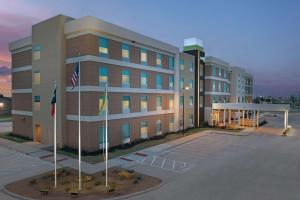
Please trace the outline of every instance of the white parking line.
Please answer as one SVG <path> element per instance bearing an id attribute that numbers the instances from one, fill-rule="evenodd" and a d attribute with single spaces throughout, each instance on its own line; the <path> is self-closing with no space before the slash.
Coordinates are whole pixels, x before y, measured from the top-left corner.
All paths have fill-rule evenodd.
<path id="1" fill-rule="evenodd" d="M 175 167 L 175 162 L 177 161 L 173 160 L 173 171 Z"/>
<path id="2" fill-rule="evenodd" d="M 164 168 L 165 159 L 164 157 L 162 164 L 162 168 Z"/>
<path id="3" fill-rule="evenodd" d="M 157 156 L 153 156 L 153 158 L 151 164 L 152 166 L 154 162 L 155 162 L 156 158 L 156 157 Z"/>

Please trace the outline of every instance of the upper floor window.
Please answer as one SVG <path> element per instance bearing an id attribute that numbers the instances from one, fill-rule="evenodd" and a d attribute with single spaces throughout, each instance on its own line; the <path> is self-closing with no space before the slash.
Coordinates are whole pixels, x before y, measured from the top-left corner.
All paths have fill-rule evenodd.
<path id="1" fill-rule="evenodd" d="M 127 44 L 122 44 L 122 60 L 125 61 L 129 61 L 130 57 L 130 52 L 129 45 Z"/>
<path id="2" fill-rule="evenodd" d="M 100 95 L 99 100 L 99 115 L 104 115 L 106 112 L 105 97 L 105 95 Z"/>
<path id="3" fill-rule="evenodd" d="M 219 77 L 222 77 L 222 70 L 223 69 L 219 68 Z"/>
<path id="4" fill-rule="evenodd" d="M 192 106 L 193 106 L 194 102 L 194 98 L 195 97 L 191 96 L 189 98 L 189 105 Z"/>
<path id="5" fill-rule="evenodd" d="M 109 46 L 108 42 L 109 43 L 107 38 L 105 38 L 101 37 L 100 39 L 99 37 L 99 55 L 102 57 L 108 57 L 108 44 Z"/>
<path id="6" fill-rule="evenodd" d="M 169 77 L 169 89 L 174 89 L 174 77 L 175 76 L 171 75 Z"/>
<path id="7" fill-rule="evenodd" d="M 34 45 L 32 49 L 33 53 L 33 60 L 36 61 L 40 59 L 41 47 L 40 45 Z"/>
<path id="8" fill-rule="evenodd" d="M 216 66 L 212 66 L 212 74 L 213 76 L 217 76 L 217 70 Z"/>
<path id="9" fill-rule="evenodd" d="M 173 95 L 170 95 L 169 98 L 169 109 L 174 109 L 174 99 Z"/>
<path id="10" fill-rule="evenodd" d="M 162 78 L 160 74 L 157 74 L 156 77 L 156 89 L 162 89 L 162 86 L 163 82 Z"/>
<path id="11" fill-rule="evenodd" d="M 148 86 L 148 74 L 146 72 L 142 71 L 141 74 L 141 88 L 147 88 Z"/>
<path id="12" fill-rule="evenodd" d="M 193 89 L 194 87 L 194 81 L 193 80 L 189 80 L 189 89 Z"/>
<path id="13" fill-rule="evenodd" d="M 218 89 L 219 92 L 221 92 L 221 82 L 219 82 Z"/>
<path id="14" fill-rule="evenodd" d="M 156 65 L 157 67 L 161 67 L 162 65 L 162 55 L 159 53 L 157 53 L 156 56 Z"/>
<path id="15" fill-rule="evenodd" d="M 227 79 L 227 70 L 224 69 L 224 78 Z"/>
<path id="16" fill-rule="evenodd" d="M 100 66 L 99 69 L 99 80 L 100 86 L 105 85 L 108 81 L 108 71 L 107 67 L 104 67 Z"/>
<path id="17" fill-rule="evenodd" d="M 184 89 L 184 78 L 180 78 L 180 86 L 179 84 L 180 88 L 180 89 Z"/>
<path id="18" fill-rule="evenodd" d="M 191 60 L 189 64 L 189 71 L 192 72 L 194 71 L 194 64 Z"/>
<path id="19" fill-rule="evenodd" d="M 180 61 L 180 70 L 184 70 L 184 59 L 181 58 Z"/>
<path id="20" fill-rule="evenodd" d="M 141 96 L 141 112 L 146 112 L 147 110 L 147 96 Z"/>
<path id="21" fill-rule="evenodd" d="M 212 89 L 214 93 L 216 90 L 216 81 L 213 80 L 212 83 Z"/>
<path id="22" fill-rule="evenodd" d="M 35 72 L 34 70 L 33 78 L 33 82 L 35 85 L 39 85 L 40 83 L 40 71 L 36 70 Z"/>
<path id="23" fill-rule="evenodd" d="M 162 108 L 162 96 L 156 96 L 156 110 L 161 110 Z"/>
<path id="24" fill-rule="evenodd" d="M 128 96 L 123 96 L 122 99 L 122 112 L 125 113 L 130 113 L 130 97 Z"/>
<path id="25" fill-rule="evenodd" d="M 147 50 L 145 49 L 141 49 L 141 63 L 145 65 L 147 65 Z"/>
<path id="26" fill-rule="evenodd" d="M 122 70 L 122 87 L 129 88 L 130 86 L 130 74 L 129 70 Z"/>
<path id="27" fill-rule="evenodd" d="M 169 63 L 167 64 L 169 64 L 169 68 L 172 69 L 174 69 L 174 57 L 169 56 L 169 60 L 168 58 Z"/>
<path id="28" fill-rule="evenodd" d="M 41 110 L 40 109 L 40 96 L 34 96 L 34 109 L 37 111 Z"/>

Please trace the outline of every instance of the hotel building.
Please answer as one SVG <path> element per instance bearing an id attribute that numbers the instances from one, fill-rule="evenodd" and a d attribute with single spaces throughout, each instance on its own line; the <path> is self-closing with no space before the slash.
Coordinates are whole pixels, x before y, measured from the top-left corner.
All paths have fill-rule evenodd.
<path id="1" fill-rule="evenodd" d="M 104 85 L 108 82 L 108 116 L 109 146 L 111 147 L 179 130 L 183 127 L 186 128 L 194 126 L 194 111 L 193 107 L 195 103 L 194 92 L 195 84 L 194 75 L 195 69 L 194 56 L 179 52 L 179 48 L 90 16 L 76 19 L 60 15 L 32 26 L 32 35 L 11 43 L 9 47 L 12 55 L 12 95 L 13 133 L 31 138 L 35 141 L 53 145 L 53 119 L 50 114 L 51 104 L 55 81 L 57 86 L 57 137 L 59 147 L 68 147 L 76 149 L 78 142 L 78 87 L 72 89 L 71 78 L 77 63 L 80 62 L 81 98 L 81 124 L 82 150 L 89 152 L 97 151 L 102 148 L 104 129 L 105 110 L 100 109 L 104 99 Z M 188 86 L 189 90 L 183 90 Z"/>

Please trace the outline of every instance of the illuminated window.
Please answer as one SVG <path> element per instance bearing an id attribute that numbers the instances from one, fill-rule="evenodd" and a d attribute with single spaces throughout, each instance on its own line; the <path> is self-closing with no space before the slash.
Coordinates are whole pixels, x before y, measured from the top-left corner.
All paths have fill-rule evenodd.
<path id="1" fill-rule="evenodd" d="M 102 57 L 108 57 L 108 47 L 109 43 L 107 38 L 99 38 L 99 55 Z"/>
<path id="2" fill-rule="evenodd" d="M 141 138 L 146 139 L 144 138 L 148 138 L 148 123 L 146 121 L 142 121 L 140 124 L 141 128 Z"/>
<path id="3" fill-rule="evenodd" d="M 35 71 L 33 75 L 33 82 L 35 85 L 39 85 L 40 83 L 40 71 Z"/>
<path id="4" fill-rule="evenodd" d="M 148 74 L 146 72 L 142 71 L 141 74 L 141 88 L 147 88 L 148 86 Z"/>
<path id="5" fill-rule="evenodd" d="M 193 89 L 194 88 L 194 84 L 193 80 L 189 80 L 189 89 Z"/>
<path id="6" fill-rule="evenodd" d="M 169 109 L 174 109 L 174 99 L 173 95 L 170 95 L 169 98 Z"/>
<path id="7" fill-rule="evenodd" d="M 161 120 L 157 120 L 156 123 L 156 135 L 161 135 L 162 133 L 162 124 Z"/>
<path id="8" fill-rule="evenodd" d="M 123 124 L 122 127 L 122 135 L 123 143 L 127 143 L 130 142 L 131 130 L 130 124 Z"/>
<path id="9" fill-rule="evenodd" d="M 222 70 L 223 69 L 219 68 L 219 77 L 222 77 Z"/>
<path id="10" fill-rule="evenodd" d="M 190 96 L 189 99 L 189 105 L 192 106 L 194 105 L 194 100 L 193 96 Z"/>
<path id="11" fill-rule="evenodd" d="M 219 92 L 221 92 L 221 83 L 220 81 L 218 86 Z"/>
<path id="12" fill-rule="evenodd" d="M 127 88 L 131 87 L 130 86 L 130 75 L 129 70 L 122 70 L 122 87 Z"/>
<path id="13" fill-rule="evenodd" d="M 106 95 L 100 95 L 99 100 L 99 115 L 105 115 L 106 113 L 105 97 L 105 96 Z"/>
<path id="14" fill-rule="evenodd" d="M 216 90 L 216 81 L 213 81 L 212 84 L 212 89 L 214 93 Z"/>
<path id="15" fill-rule="evenodd" d="M 104 86 L 108 81 L 108 71 L 107 67 L 100 66 L 99 69 L 99 84 L 100 86 Z"/>
<path id="16" fill-rule="evenodd" d="M 157 53 L 156 56 L 156 65 L 157 67 L 161 67 L 162 65 L 162 55 L 159 53 Z"/>
<path id="17" fill-rule="evenodd" d="M 147 112 L 147 96 L 141 96 L 141 112 Z"/>
<path id="18" fill-rule="evenodd" d="M 40 96 L 34 96 L 34 109 L 37 111 L 41 110 L 40 109 Z"/>
<path id="19" fill-rule="evenodd" d="M 189 71 L 192 72 L 194 71 L 194 64 L 191 60 L 189 64 Z"/>
<path id="20" fill-rule="evenodd" d="M 33 60 L 36 61 L 40 59 L 41 47 L 40 45 L 34 45 L 32 49 L 33 53 L 33 54 L 32 57 L 33 55 Z"/>
<path id="21" fill-rule="evenodd" d="M 143 49 L 141 49 L 141 63 L 145 65 L 147 65 L 147 50 Z"/>
<path id="22" fill-rule="evenodd" d="M 162 96 L 157 96 L 156 99 L 156 110 L 161 110 L 162 108 Z"/>
<path id="23" fill-rule="evenodd" d="M 128 44 L 122 44 L 122 60 L 125 61 L 129 61 L 130 57 L 130 53 L 129 46 Z"/>
<path id="24" fill-rule="evenodd" d="M 123 96 L 122 99 L 122 112 L 125 113 L 130 113 L 130 97 L 128 96 Z"/>

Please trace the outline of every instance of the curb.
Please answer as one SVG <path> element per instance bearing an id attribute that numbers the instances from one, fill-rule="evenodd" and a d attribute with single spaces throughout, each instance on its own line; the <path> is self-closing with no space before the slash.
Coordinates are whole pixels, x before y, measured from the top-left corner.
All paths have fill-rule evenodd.
<path id="1" fill-rule="evenodd" d="M 34 199 L 22 196 L 11 192 L 4 188 L 3 187 L 0 191 L 9 196 L 19 200 L 37 200 L 35 199 Z"/>

